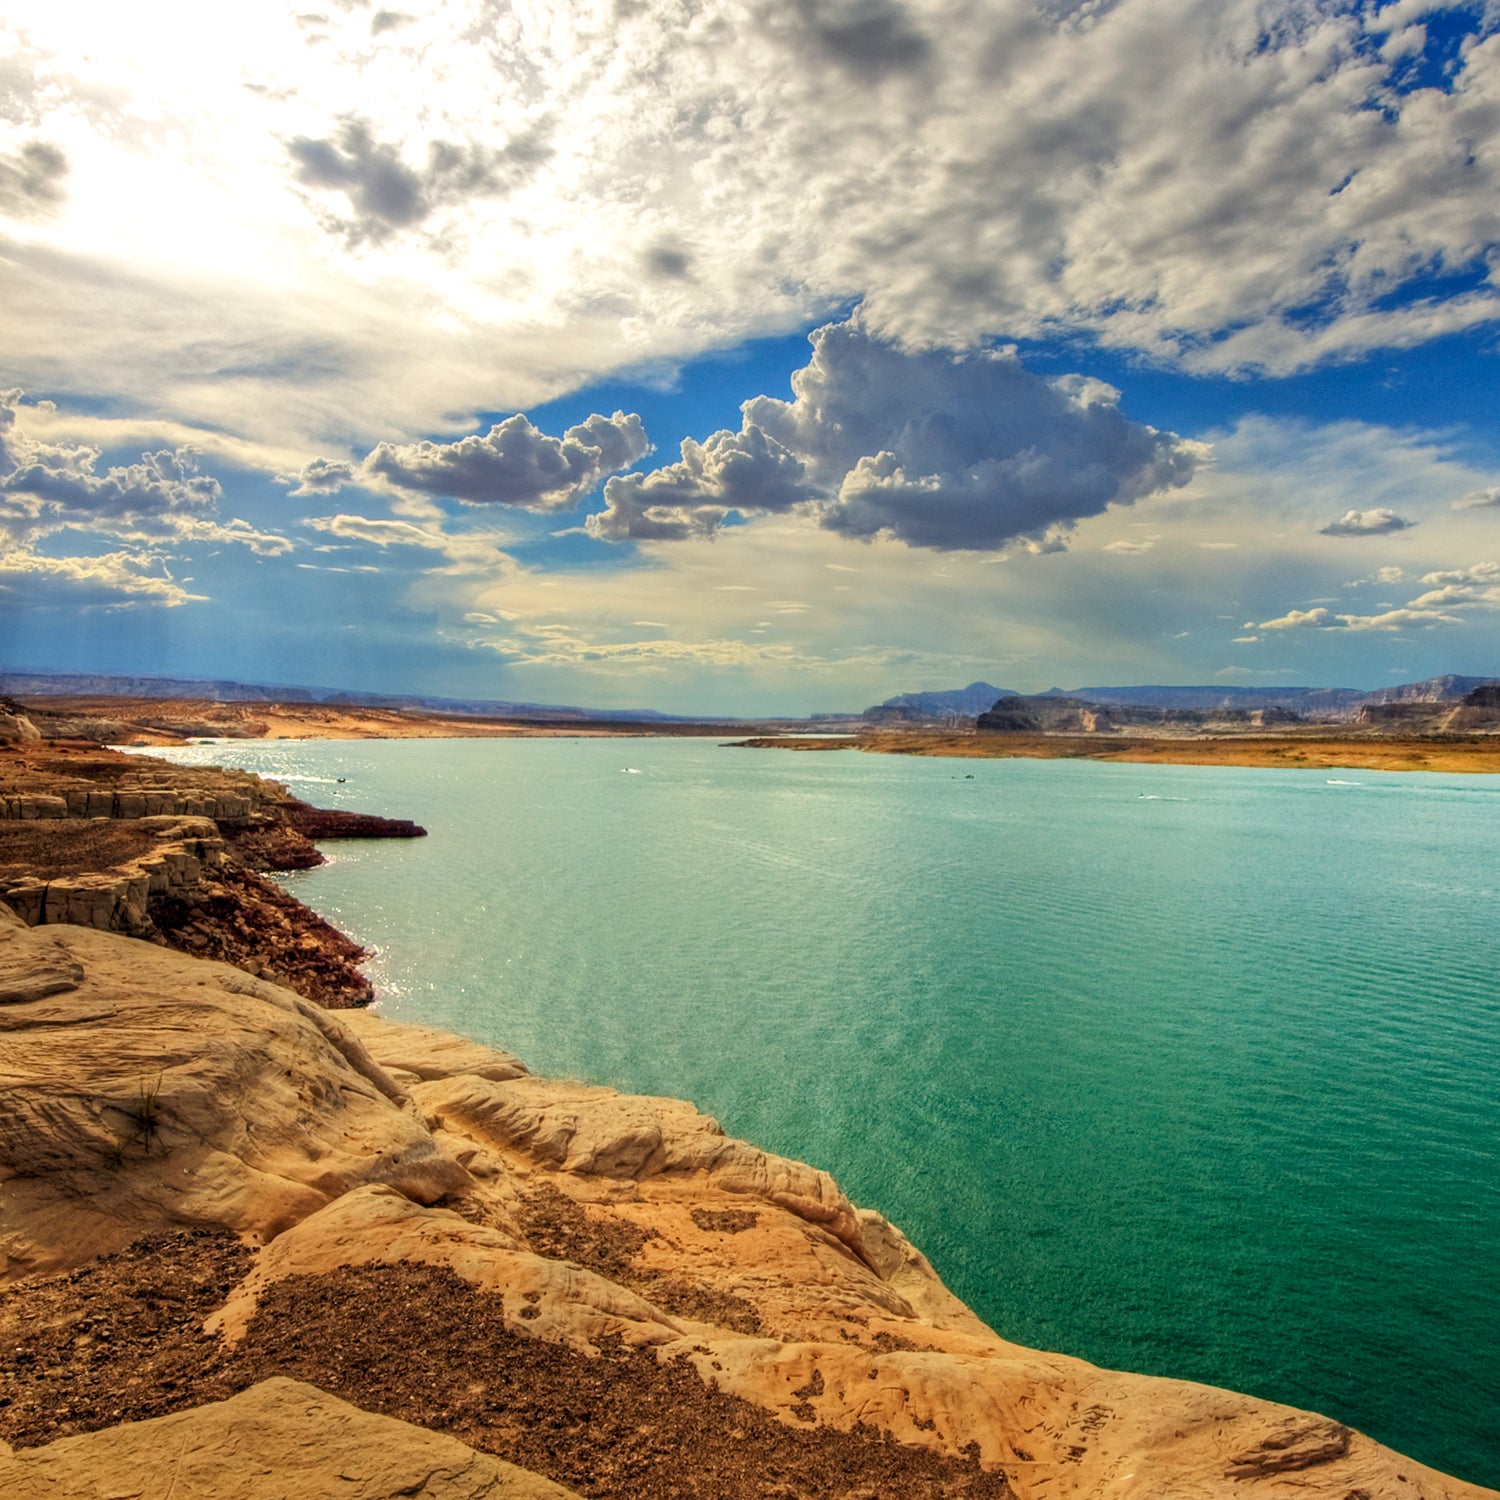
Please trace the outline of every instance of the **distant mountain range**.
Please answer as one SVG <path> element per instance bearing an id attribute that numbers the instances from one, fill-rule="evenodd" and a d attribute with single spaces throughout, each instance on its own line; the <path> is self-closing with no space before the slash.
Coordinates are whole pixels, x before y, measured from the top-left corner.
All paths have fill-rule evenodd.
<path id="1" fill-rule="evenodd" d="M 110 697 L 230 702 L 303 703 L 360 708 L 380 708 L 479 717 L 516 717 L 567 720 L 688 722 L 683 717 L 652 710 L 594 710 L 568 706 L 503 701 L 369 693 L 280 684 L 250 684 L 229 680 L 95 674 L 67 674 L 0 671 L 0 693 L 23 700 L 29 697 Z"/>
<path id="2" fill-rule="evenodd" d="M 1285 710 L 1311 720 L 1352 720 L 1365 708 L 1404 703 L 1458 703 L 1477 687 L 1498 682 L 1500 678 L 1448 675 L 1373 691 L 1346 688 L 1186 686 L 1149 685 L 1120 687 L 1094 686 L 1071 689 L 1050 688 L 1034 698 L 1076 700 L 1090 704 L 1143 709 L 1221 711 Z M 976 717 L 1000 700 L 1023 695 L 978 681 L 962 689 L 900 694 L 865 711 L 863 718 L 869 723 L 936 721 L 957 717 Z"/>
<path id="3" fill-rule="evenodd" d="M 527 718 L 562 721 L 615 721 L 694 722 L 694 716 L 674 715 L 651 709 L 605 710 L 527 702 L 359 692 L 304 686 L 162 676 L 0 671 L 0 693 L 16 698 L 95 697 L 313 704 L 354 708 L 376 708 L 477 717 Z M 1458 703 L 1479 686 L 1500 683 L 1500 677 L 1446 675 L 1368 692 L 1350 688 L 1185 686 L 1151 685 L 1050 688 L 1032 700 L 1065 699 L 1102 706 L 1144 710 L 1221 711 L 1284 710 L 1310 720 L 1351 721 L 1369 709 L 1388 705 Z M 999 701 L 1023 697 L 1015 691 L 979 680 L 961 688 L 900 693 L 864 711 L 863 721 L 873 723 L 918 723 L 976 719 Z M 711 716 L 722 723 L 737 722 L 732 716 Z M 846 717 L 842 715 L 814 715 L 817 719 Z"/>

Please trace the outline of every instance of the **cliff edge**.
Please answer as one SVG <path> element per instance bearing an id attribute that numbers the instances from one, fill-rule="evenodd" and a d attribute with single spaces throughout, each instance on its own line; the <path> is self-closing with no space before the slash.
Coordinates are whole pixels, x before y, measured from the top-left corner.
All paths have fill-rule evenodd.
<path id="1" fill-rule="evenodd" d="M 192 1466 L 194 1496 L 259 1494 L 222 1455 L 242 1428 L 271 1432 L 253 1461 L 289 1495 L 474 1495 L 944 1497 L 1119 1500 L 1182 1496 L 1267 1500 L 1494 1500 L 1494 1493 L 1437 1474 L 1328 1419 L 1203 1386 L 1113 1372 L 1006 1343 L 950 1295 L 921 1253 L 879 1215 L 854 1207 L 825 1173 L 732 1139 L 688 1104 L 533 1077 L 509 1054 L 361 1011 L 333 1013 L 245 971 L 75 925 L 29 926 L 0 909 L 0 1332 L 1 1490 L 13 1494 L 102 1495 L 102 1476 L 172 1450 Z M 339 1445 L 360 1422 L 411 1425 L 417 1472 L 341 1466 Z"/>

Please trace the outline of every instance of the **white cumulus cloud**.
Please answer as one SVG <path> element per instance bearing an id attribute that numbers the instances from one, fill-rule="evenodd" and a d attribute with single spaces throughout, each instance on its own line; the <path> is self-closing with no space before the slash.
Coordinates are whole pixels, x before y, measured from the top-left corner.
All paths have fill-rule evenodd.
<path id="1" fill-rule="evenodd" d="M 886 534 L 914 546 L 945 550 L 981 550 L 1026 537 L 1044 545 L 1079 519 L 1189 481 L 1200 453 L 1195 445 L 1124 417 L 1114 388 L 1076 375 L 1047 380 L 1030 373 L 1010 352 L 912 353 L 873 336 L 856 320 L 822 327 L 811 336 L 814 357 L 792 377 L 793 401 L 762 395 L 744 403 L 741 431 L 716 433 L 703 444 L 684 442 L 680 461 L 646 474 L 613 479 L 605 487 L 606 510 L 586 523 L 596 537 L 662 540 L 714 534 L 732 511 L 746 517 L 806 507 L 826 529 L 862 539 Z"/>
<path id="2" fill-rule="evenodd" d="M 561 439 L 546 435 L 520 413 L 491 427 L 486 435 L 473 435 L 448 443 L 425 441 L 407 445 L 379 444 L 360 465 L 360 474 L 375 476 L 402 490 L 455 499 L 470 505 L 510 505 L 538 511 L 555 511 L 573 506 L 596 487 L 606 475 L 629 466 L 651 450 L 640 416 L 617 411 L 611 418 L 596 414 L 566 431 Z"/>

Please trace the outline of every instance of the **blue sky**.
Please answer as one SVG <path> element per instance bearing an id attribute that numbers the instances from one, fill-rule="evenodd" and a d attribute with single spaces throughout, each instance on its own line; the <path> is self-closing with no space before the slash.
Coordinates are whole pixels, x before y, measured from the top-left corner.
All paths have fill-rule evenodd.
<path id="1" fill-rule="evenodd" d="M 899 691 L 985 679 L 1022 690 L 1103 682 L 1380 685 L 1446 672 L 1500 674 L 1500 459 L 1495 376 L 1500 309 L 1500 6 L 1409 0 L 796 0 L 644 0 L 630 7 L 457 0 L 408 12 L 347 0 L 319 9 L 19 2 L 0 27 L 0 285 L 7 313 L 0 410 L 0 667 L 214 676 L 456 696 L 742 714 L 858 708 Z"/>

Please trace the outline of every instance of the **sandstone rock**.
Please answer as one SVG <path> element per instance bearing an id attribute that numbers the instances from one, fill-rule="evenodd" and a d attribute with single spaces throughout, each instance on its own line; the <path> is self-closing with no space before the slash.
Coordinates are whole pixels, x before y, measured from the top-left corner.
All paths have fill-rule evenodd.
<path id="1" fill-rule="evenodd" d="M 536 1474 L 477 1452 L 452 1438 L 360 1410 L 308 1384 L 273 1377 L 229 1400 L 150 1421 L 131 1423 L 12 1454 L 0 1444 L 0 1493 L 12 1500 L 265 1500 L 502 1500 L 578 1500 L 574 1492 Z"/>
<path id="2" fill-rule="evenodd" d="M 108 868 L 42 877 L 24 866 L 11 866 L 12 873 L 0 873 L 0 896 L 30 925 L 63 923 L 142 936 L 152 930 L 147 905 L 154 895 L 193 890 L 205 875 L 224 864 L 223 843 L 216 824 L 205 818 L 177 816 L 143 816 L 124 822 L 109 822 L 119 845 Z M 70 822 L 85 833 L 101 824 Z M 54 839 L 52 844 L 67 847 L 68 839 Z"/>
<path id="3" fill-rule="evenodd" d="M 234 1341 L 242 1334 L 265 1287 L 290 1275 L 321 1274 L 345 1265 L 395 1264 L 408 1261 L 449 1267 L 481 1290 L 506 1294 L 508 1313 L 522 1331 L 593 1353 L 604 1340 L 621 1339 L 633 1346 L 669 1344 L 683 1339 L 684 1326 L 639 1296 L 579 1266 L 529 1253 L 515 1235 L 466 1221 L 455 1213 L 416 1205 L 390 1188 L 374 1186 L 350 1193 L 307 1218 L 266 1247 L 255 1267 L 211 1325 Z"/>
<path id="4" fill-rule="evenodd" d="M 695 1173 L 704 1174 L 719 1191 L 757 1196 L 825 1230 L 859 1258 L 867 1259 L 854 1209 L 827 1173 L 726 1137 L 718 1123 L 683 1101 L 622 1095 L 610 1089 L 530 1077 L 494 1082 L 469 1074 L 413 1086 L 413 1093 L 432 1121 L 448 1124 L 477 1140 L 571 1174 L 636 1182 Z"/>
<path id="5" fill-rule="evenodd" d="M 22 743 L 41 740 L 41 734 L 31 719 L 22 714 L 0 710 L 0 744 Z"/>
<path id="6" fill-rule="evenodd" d="M 528 1075 L 525 1066 L 513 1055 L 431 1027 L 396 1023 L 375 1012 L 352 1012 L 340 1019 L 369 1047 L 385 1069 L 402 1071 L 413 1077 L 428 1080 L 467 1074 L 492 1081 L 503 1081 Z"/>
<path id="7" fill-rule="evenodd" d="M 221 1224 L 263 1241 L 352 1188 L 371 1181 L 389 1182 L 418 1200 L 431 1201 L 470 1183 L 464 1168 L 439 1152 L 429 1130 L 400 1103 L 404 1097 L 335 1018 L 294 995 L 226 966 L 203 963 L 124 938 L 70 927 L 22 929 L 12 916 L 3 927 L 4 982 L 19 998 L 0 1008 L 0 1074 L 8 1106 L 0 1115 L 0 1282 L 38 1271 L 76 1265 L 152 1229 L 177 1224 Z"/>
<path id="8" fill-rule="evenodd" d="M 83 980 L 83 968 L 60 943 L 34 944 L 19 937 L 26 925 L 7 908 L 0 906 L 0 1005 L 24 1003 L 75 990 Z"/>

